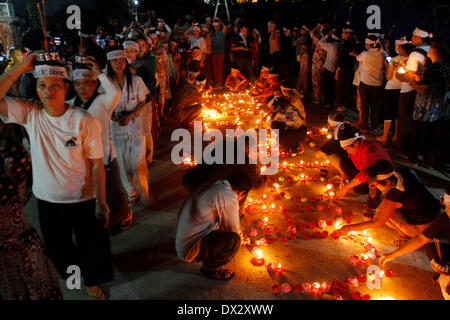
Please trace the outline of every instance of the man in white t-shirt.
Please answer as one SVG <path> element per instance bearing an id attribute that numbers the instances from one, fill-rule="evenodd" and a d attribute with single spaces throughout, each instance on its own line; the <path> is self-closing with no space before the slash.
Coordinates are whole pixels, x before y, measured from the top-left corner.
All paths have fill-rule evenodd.
<path id="1" fill-rule="evenodd" d="M 58 271 L 63 278 L 67 277 L 67 266 L 78 265 L 81 269 L 86 291 L 93 299 L 104 299 L 104 295 L 98 285 L 112 279 L 112 269 L 109 236 L 104 228 L 108 223 L 109 209 L 106 203 L 105 186 L 105 171 L 103 161 L 103 152 L 100 123 L 85 110 L 66 104 L 65 99 L 69 86 L 67 71 L 58 61 L 55 54 L 42 53 L 29 55 L 24 62 L 11 69 L 0 77 L 0 115 L 5 122 L 21 124 L 27 131 L 30 141 L 33 175 L 33 192 L 37 199 L 40 223 L 46 248 Z M 20 99 L 5 97 L 8 90 L 21 75 L 33 70 L 37 81 L 36 88 L 40 102 L 25 101 Z M 72 230 L 77 241 L 77 247 L 72 243 Z"/>
<path id="2" fill-rule="evenodd" d="M 219 180 L 210 185 L 200 187 L 187 198 L 181 207 L 178 218 L 176 232 L 176 249 L 178 257 L 187 262 L 203 261 L 201 272 L 207 277 L 219 280 L 231 280 L 234 276 L 234 272 L 223 268 L 232 259 L 239 249 L 241 240 L 241 229 L 239 217 L 239 202 L 252 187 L 252 183 L 250 177 L 242 171 L 235 171 L 224 180 Z"/>
<path id="3" fill-rule="evenodd" d="M 409 146 L 412 116 L 415 102 L 416 92 L 404 79 L 400 79 L 402 82 L 400 93 L 398 109 L 398 147 L 400 151 L 407 152 Z M 419 26 L 413 32 L 411 42 L 416 48 L 409 56 L 406 65 L 406 78 L 417 80 L 419 80 L 425 65 L 427 53 L 430 47 L 428 43 L 433 36 L 425 26 Z"/>

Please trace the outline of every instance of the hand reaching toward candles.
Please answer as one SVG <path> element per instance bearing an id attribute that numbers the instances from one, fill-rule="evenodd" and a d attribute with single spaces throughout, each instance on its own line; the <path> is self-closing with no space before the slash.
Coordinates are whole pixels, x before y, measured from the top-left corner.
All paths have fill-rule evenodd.
<path id="1" fill-rule="evenodd" d="M 380 268 L 383 269 L 384 265 L 388 262 L 394 259 L 394 257 L 390 254 L 385 254 L 387 255 L 382 255 L 380 258 L 379 263 L 380 261 Z"/>

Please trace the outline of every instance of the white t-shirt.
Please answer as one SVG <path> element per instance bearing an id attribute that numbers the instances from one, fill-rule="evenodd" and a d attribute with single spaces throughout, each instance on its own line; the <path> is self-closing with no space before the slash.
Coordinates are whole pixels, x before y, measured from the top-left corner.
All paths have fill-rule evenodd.
<path id="1" fill-rule="evenodd" d="M 384 68 L 385 54 L 381 52 L 378 48 L 374 48 L 367 51 L 364 51 L 357 56 L 357 60 L 360 62 L 359 69 L 360 82 L 362 82 L 367 85 L 374 86 L 380 86 L 383 84 L 384 72 Z"/>
<path id="2" fill-rule="evenodd" d="M 103 72 L 97 76 L 101 86 L 98 90 L 103 92 L 96 97 L 87 110 L 91 114 L 100 122 L 102 129 L 102 136 L 103 154 L 104 152 L 103 161 L 107 166 L 113 159 L 117 158 L 117 153 L 110 137 L 110 124 L 111 116 L 119 101 L 121 93 L 120 89 L 117 84 L 110 79 Z M 74 104 L 75 98 L 68 102 L 70 104 Z"/>
<path id="3" fill-rule="evenodd" d="M 31 153 L 33 180 L 33 193 L 38 199 L 55 203 L 75 203 L 90 200 L 95 197 L 91 171 L 91 159 L 99 159 L 103 157 L 101 134 L 101 127 L 99 121 L 85 110 L 70 105 L 64 114 L 58 117 L 49 116 L 40 103 L 5 97 L 8 110 L 8 117 L 4 120 L 8 123 L 16 123 L 24 126 L 29 136 Z"/>
<path id="4" fill-rule="evenodd" d="M 239 218 L 239 204 L 236 195 L 227 180 L 219 180 L 207 188 L 201 189 L 194 193 L 184 202 L 179 214 L 176 231 L 176 250 L 179 257 L 184 260 L 191 262 L 194 257 L 190 251 L 197 242 L 214 230 L 228 231 L 240 234 L 241 230 Z"/>
<path id="5" fill-rule="evenodd" d="M 338 58 L 338 43 L 336 42 L 329 42 L 324 40 L 320 40 L 319 43 L 321 48 L 327 52 L 326 59 L 324 63 L 324 68 L 329 71 L 333 73 L 336 71 L 337 64 Z"/>
<path id="6" fill-rule="evenodd" d="M 193 57 L 193 60 L 200 61 L 202 58 L 203 54 L 206 54 L 207 50 L 207 45 L 205 40 L 203 37 L 197 38 L 194 36 L 193 35 L 190 39 L 190 49 L 197 47 L 199 48 L 202 54 L 197 56 Z"/>
<path id="7" fill-rule="evenodd" d="M 390 81 L 389 79 L 385 87 L 386 90 L 397 90 L 401 89 L 402 83 L 396 77 L 395 71 Z M 402 62 L 407 62 L 405 61 L 409 58 L 406 57 L 403 57 L 399 55 L 397 55 L 390 60 L 389 65 L 394 67 Z"/>
<path id="8" fill-rule="evenodd" d="M 123 111 L 130 111 L 136 108 L 139 103 L 145 101 L 147 93 L 149 95 L 149 90 L 140 76 L 134 74 L 132 77 L 132 85 L 130 89 L 128 97 L 127 81 L 125 80 L 119 102 L 114 112 L 115 116 L 119 114 Z M 125 126 L 120 126 L 118 122 L 111 120 L 111 134 L 116 136 L 123 135 L 134 137 L 141 137 L 148 133 L 148 126 L 146 126 L 144 121 L 148 121 L 148 116 L 146 110 L 144 109 Z"/>
<path id="9" fill-rule="evenodd" d="M 417 72 L 419 75 L 422 71 L 425 63 L 426 57 L 421 53 L 414 51 L 409 55 L 406 66 L 407 71 L 410 71 Z M 406 93 L 411 91 L 414 89 L 406 82 L 402 82 L 401 91 L 399 92 L 404 93 Z M 417 49 L 422 49 L 427 52 L 429 51 L 430 46 L 418 46 Z"/>

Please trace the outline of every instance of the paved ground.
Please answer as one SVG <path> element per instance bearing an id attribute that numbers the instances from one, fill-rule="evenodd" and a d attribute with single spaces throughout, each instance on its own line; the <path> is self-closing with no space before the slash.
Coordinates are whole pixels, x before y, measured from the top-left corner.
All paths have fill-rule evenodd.
<path id="1" fill-rule="evenodd" d="M 365 273 L 366 267 L 352 265 L 348 259 L 352 254 L 362 254 L 362 248 L 348 240 L 318 239 L 303 240 L 303 235 L 311 230 L 299 231 L 299 223 L 306 224 L 312 221 L 317 222 L 320 218 L 333 219 L 338 217 L 333 208 L 340 207 L 353 213 L 352 222 L 362 221 L 361 206 L 365 198 L 349 199 L 338 202 L 323 202 L 325 206 L 332 205 L 333 211 L 320 211 L 312 204 L 313 210 L 308 210 L 303 203 L 296 201 L 296 196 L 312 196 L 320 193 L 323 183 L 311 183 L 303 186 L 298 182 L 287 182 L 288 177 L 293 177 L 301 173 L 297 168 L 282 170 L 262 192 L 270 197 L 277 193 L 271 185 L 277 182 L 288 196 L 282 200 L 271 200 L 266 204 L 285 205 L 292 220 L 297 228 L 297 239 L 283 242 L 279 236 L 287 234 L 287 223 L 280 209 L 268 214 L 270 227 L 278 226 L 282 233 L 269 235 L 275 239 L 273 244 L 262 247 L 266 262 L 281 263 L 284 270 L 281 274 L 268 273 L 264 266 L 260 267 L 253 266 L 250 261 L 253 256 L 249 247 L 242 247 L 230 265 L 238 274 L 230 283 L 204 279 L 199 272 L 200 264 L 185 264 L 177 258 L 174 249 L 174 236 L 177 214 L 182 202 L 188 193 L 181 185 L 181 176 L 187 169 L 183 166 L 175 166 L 169 161 L 172 143 L 168 142 L 171 131 L 167 130 L 161 134 L 161 144 L 150 170 L 150 187 L 156 196 L 156 204 L 153 208 L 135 212 L 135 224 L 133 228 L 112 238 L 115 279 L 104 286 L 111 299 L 312 299 L 326 299 L 332 297 L 293 292 L 272 294 L 272 286 L 284 283 L 295 284 L 340 280 Z M 381 290 L 368 290 L 365 285 L 350 290 L 370 294 L 373 299 L 387 297 L 398 299 L 442 299 L 439 287 L 431 282 L 431 269 L 424 253 L 419 251 L 398 259 L 388 265 L 395 275 L 390 278 L 383 277 Z M 390 244 L 394 234 L 389 228 L 368 232 L 379 253 L 391 251 L 395 248 Z M 443 181 L 448 177 L 435 171 L 418 169 L 418 173 L 431 187 L 436 196 L 442 194 Z M 247 232 L 253 229 L 258 231 L 257 239 L 266 236 L 259 224 L 262 218 L 261 207 L 254 205 L 253 212 L 247 213 L 243 221 Z M 324 112 L 307 106 L 310 126 L 324 126 L 326 116 Z M 31 198 L 26 207 L 27 218 L 38 228 L 35 199 Z M 82 291 L 66 289 L 65 283 L 61 281 L 65 299 L 87 299 Z M 312 150 L 307 146 L 305 153 L 294 159 L 287 159 L 288 163 L 300 160 L 313 161 Z M 264 195 L 253 192 L 248 196 L 255 201 Z M 318 169 L 307 169 L 308 173 L 316 175 Z M 279 180 L 280 175 L 284 177 L 284 181 Z"/>

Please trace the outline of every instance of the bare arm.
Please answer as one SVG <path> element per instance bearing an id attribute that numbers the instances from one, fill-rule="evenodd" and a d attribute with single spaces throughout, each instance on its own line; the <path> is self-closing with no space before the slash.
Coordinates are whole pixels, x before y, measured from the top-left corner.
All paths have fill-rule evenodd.
<path id="1" fill-rule="evenodd" d="M 4 100 L 4 98 L 9 90 L 20 77 L 25 73 L 30 71 L 34 69 L 34 63 L 36 55 L 33 53 L 26 58 L 23 62 L 12 68 L 0 76 L 0 115 L 7 117 L 8 113 L 7 106 Z"/>
<path id="2" fill-rule="evenodd" d="M 383 226 L 386 222 L 393 214 L 394 212 L 402 206 L 400 203 L 395 202 L 385 199 L 383 200 L 377 209 L 373 220 L 361 223 L 356 224 L 348 225 L 340 229 L 339 232 L 342 234 L 352 231 L 362 231 L 368 229 L 378 228 Z"/>
<path id="3" fill-rule="evenodd" d="M 407 254 L 416 250 L 422 247 L 432 240 L 428 238 L 421 233 L 415 237 L 411 239 L 402 247 L 394 251 L 389 254 L 383 255 L 380 259 L 380 265 L 382 269 L 384 265 L 384 264 L 401 256 Z"/>
<path id="4" fill-rule="evenodd" d="M 99 158 L 100 159 L 91 159 L 92 165 L 92 176 L 94 187 L 96 199 L 96 215 L 97 219 L 101 220 L 105 220 L 105 228 L 109 223 L 109 209 L 106 203 L 106 174 L 103 159 Z"/>

